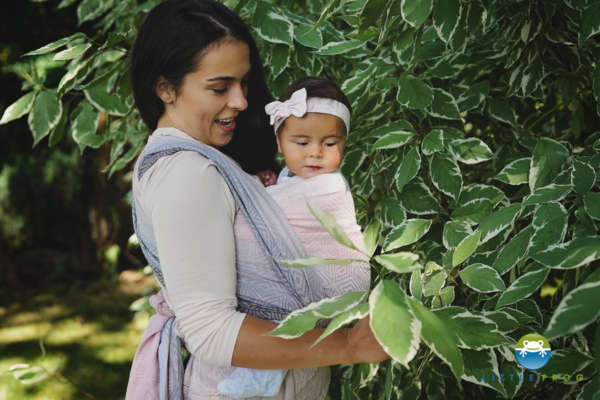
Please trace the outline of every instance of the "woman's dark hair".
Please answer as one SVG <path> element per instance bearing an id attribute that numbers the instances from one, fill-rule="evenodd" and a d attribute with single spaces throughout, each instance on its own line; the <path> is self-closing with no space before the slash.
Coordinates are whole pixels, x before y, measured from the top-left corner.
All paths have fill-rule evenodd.
<path id="1" fill-rule="evenodd" d="M 227 36 L 235 38 L 246 43 L 250 50 L 250 60 L 251 68 L 248 75 L 248 108 L 237 117 L 236 131 L 231 142 L 220 150 L 237 160 L 248 173 L 255 173 L 264 169 L 278 169 L 274 159 L 276 144 L 263 107 L 272 99 L 265 81 L 263 67 L 256 44 L 247 27 L 240 17 L 223 5 L 213 0 L 167 0 L 151 10 L 139 31 L 133 50 L 131 60 L 131 81 L 136 105 L 145 124 L 153 131 L 156 127 L 159 119 L 165 111 L 164 105 L 155 92 L 155 85 L 160 75 L 164 77 L 176 90 L 180 88 L 185 75 L 196 70 L 199 64 L 202 52 L 215 42 Z"/>
<path id="2" fill-rule="evenodd" d="M 307 98 L 314 97 L 329 98 L 340 102 L 346 106 L 352 114 L 352 108 L 349 101 L 346 96 L 336 84 L 327 78 L 310 76 L 300 78 L 292 83 L 279 97 L 279 101 L 283 102 L 291 98 L 292 94 L 299 89 L 305 88 L 307 92 Z M 279 128 L 278 132 L 285 124 L 285 120 Z"/>

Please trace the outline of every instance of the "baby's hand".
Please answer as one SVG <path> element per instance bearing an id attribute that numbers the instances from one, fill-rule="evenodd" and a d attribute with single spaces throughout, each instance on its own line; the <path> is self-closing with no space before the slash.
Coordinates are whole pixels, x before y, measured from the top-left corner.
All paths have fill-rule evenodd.
<path id="1" fill-rule="evenodd" d="M 275 184 L 277 180 L 277 176 L 276 175 L 273 171 L 269 170 L 265 170 L 258 172 L 256 175 L 260 180 L 265 187 Z"/>

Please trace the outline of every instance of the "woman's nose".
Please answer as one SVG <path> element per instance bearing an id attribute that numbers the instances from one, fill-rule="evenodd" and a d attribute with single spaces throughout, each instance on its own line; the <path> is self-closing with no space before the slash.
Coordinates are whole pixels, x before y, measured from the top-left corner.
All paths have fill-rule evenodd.
<path id="1" fill-rule="evenodd" d="M 230 108 L 235 110 L 242 111 L 247 108 L 248 104 L 244 90 L 241 86 L 237 86 L 236 88 L 232 89 L 230 99 L 228 104 Z"/>

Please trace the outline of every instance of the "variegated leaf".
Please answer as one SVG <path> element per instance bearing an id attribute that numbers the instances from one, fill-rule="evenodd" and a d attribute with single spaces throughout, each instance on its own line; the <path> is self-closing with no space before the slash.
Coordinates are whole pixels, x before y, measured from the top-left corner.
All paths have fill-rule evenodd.
<path id="1" fill-rule="evenodd" d="M 408 303 L 408 298 L 402 289 L 396 282 L 389 280 L 382 280 L 371 293 L 369 299 L 370 326 L 375 337 L 386 353 L 390 355 L 392 359 L 406 367 L 416 354 L 420 343 L 421 323 L 414 315 Z"/>

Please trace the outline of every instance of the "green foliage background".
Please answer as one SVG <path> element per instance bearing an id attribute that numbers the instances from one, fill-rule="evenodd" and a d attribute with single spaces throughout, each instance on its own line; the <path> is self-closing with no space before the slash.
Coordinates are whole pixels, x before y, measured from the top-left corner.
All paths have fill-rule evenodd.
<path id="1" fill-rule="evenodd" d="M 336 368 L 329 396 L 342 399 L 519 397 L 524 398 L 594 398 L 600 391 L 599 266 L 600 250 L 600 194 L 597 176 L 600 165 L 600 71 L 599 64 L 600 2 L 588 0 L 542 1 L 459 0 L 245 1 L 224 1 L 252 26 L 267 67 L 269 84 L 275 97 L 300 75 L 324 75 L 339 83 L 353 105 L 354 113 L 342 169 L 352 188 L 360 223 L 364 226 L 373 264 L 373 289 L 368 300 L 375 334 L 394 359 L 380 365 L 341 366 Z M 23 96 L 4 112 L 1 124 L 26 116 L 36 145 L 54 147 L 71 138 L 83 152 L 87 147 L 107 152 L 104 170 L 110 178 L 128 168 L 149 135 L 133 105 L 128 76 L 128 52 L 140 23 L 157 1 L 63 0 L 57 7 L 76 7 L 79 25 L 92 27 L 26 54 L 59 62 L 61 77 L 54 82 L 24 65 L 18 72 L 23 81 Z M 545 334 L 553 348 L 549 365 L 533 374 L 516 364 L 513 347 L 522 335 L 533 332 Z M 362 316 L 360 305 L 343 305 L 349 308 Z"/>

